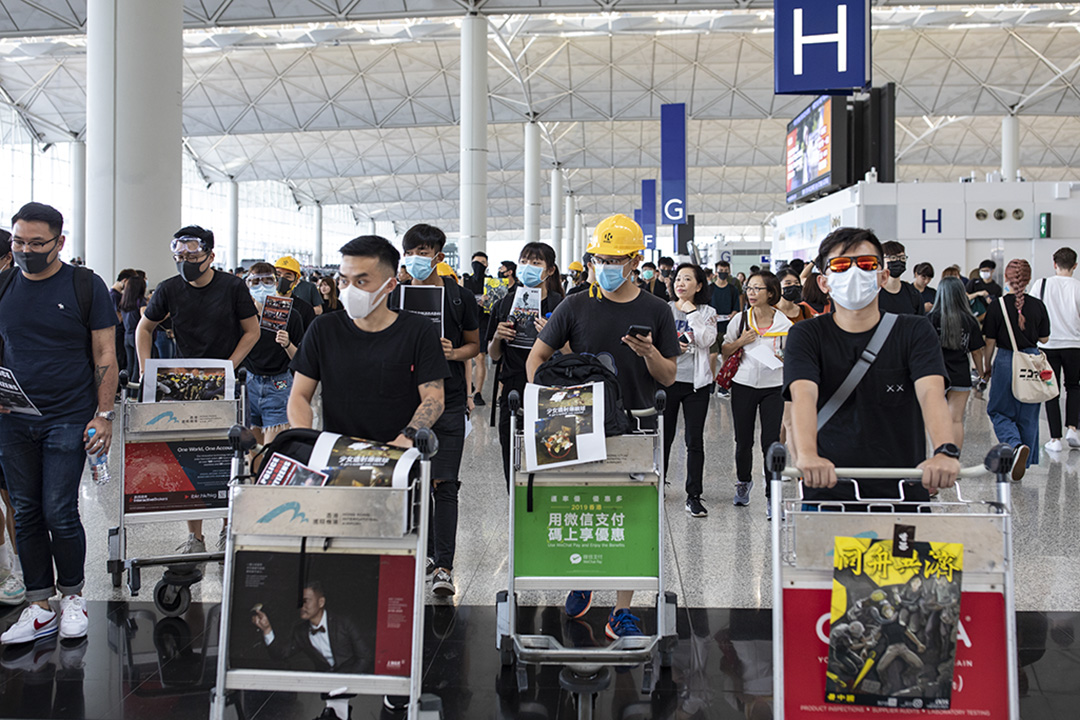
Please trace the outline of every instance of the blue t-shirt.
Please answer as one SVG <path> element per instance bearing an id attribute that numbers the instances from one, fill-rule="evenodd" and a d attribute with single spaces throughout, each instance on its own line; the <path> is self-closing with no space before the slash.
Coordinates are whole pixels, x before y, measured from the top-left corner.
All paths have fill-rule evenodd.
<path id="1" fill-rule="evenodd" d="M 97 391 L 94 384 L 90 335 L 83 323 L 75 295 L 72 266 L 63 264 L 59 272 L 44 281 L 29 281 L 19 271 L 0 301 L 0 334 L 4 342 L 2 365 L 12 371 L 26 394 L 42 413 L 42 418 L 24 415 L 19 418 L 54 423 L 88 423 L 97 409 Z M 89 317 L 92 330 L 117 326 L 117 318 L 104 281 L 95 275 L 93 279 L 93 293 Z"/>

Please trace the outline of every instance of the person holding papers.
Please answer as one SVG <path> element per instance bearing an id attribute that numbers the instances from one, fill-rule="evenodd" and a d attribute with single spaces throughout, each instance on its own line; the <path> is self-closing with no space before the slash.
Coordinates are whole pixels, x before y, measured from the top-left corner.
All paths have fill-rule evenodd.
<path id="1" fill-rule="evenodd" d="M 752 487 L 753 441 L 756 414 L 761 416 L 760 438 L 763 455 L 773 442 L 779 441 L 784 405 L 782 393 L 783 377 L 783 347 L 792 321 L 782 312 L 777 312 L 775 306 L 782 297 L 781 286 L 775 275 L 768 271 L 759 271 L 751 274 L 744 286 L 749 307 L 729 322 L 721 349 L 724 360 L 741 350 L 742 358 L 731 386 L 731 407 L 736 443 L 736 467 L 735 506 L 748 506 Z M 766 503 L 767 516 L 771 519 L 771 506 Z M 770 495 L 768 481 L 765 485 L 766 499 Z"/>

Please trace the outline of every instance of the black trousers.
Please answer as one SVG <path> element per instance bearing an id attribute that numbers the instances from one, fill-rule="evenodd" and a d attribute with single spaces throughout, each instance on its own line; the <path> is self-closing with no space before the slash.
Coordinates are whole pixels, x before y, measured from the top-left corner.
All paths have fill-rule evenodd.
<path id="1" fill-rule="evenodd" d="M 666 474 L 671 476 L 670 460 L 671 448 L 675 438 L 680 407 L 682 408 L 684 421 L 684 436 L 687 460 L 687 470 L 685 486 L 687 496 L 700 496 L 703 490 L 704 446 L 703 434 L 705 421 L 708 413 L 711 385 L 695 390 L 692 383 L 676 382 L 666 388 L 667 398 L 664 415 L 664 465 Z"/>
<path id="2" fill-rule="evenodd" d="M 432 493 L 428 545 L 428 553 L 437 567 L 452 570 L 456 551 L 456 536 L 458 521 L 458 499 L 460 484 L 458 478 L 465 437 L 465 418 L 464 407 L 446 411 L 433 428 L 438 438 L 440 448 L 432 460 Z"/>
<path id="3" fill-rule="evenodd" d="M 1077 427 L 1080 422 L 1080 348 L 1068 348 L 1066 349 L 1048 349 L 1044 351 L 1055 375 L 1055 379 L 1060 389 L 1064 377 L 1065 411 L 1065 425 L 1069 427 Z M 1063 431 L 1060 405 L 1061 397 L 1045 402 L 1047 419 L 1051 438 L 1058 439 L 1063 438 Z"/>
<path id="4" fill-rule="evenodd" d="M 730 399 L 736 444 L 736 472 L 738 482 L 750 482 L 753 462 L 753 439 L 755 424 L 755 415 L 759 415 L 761 424 L 760 435 L 761 450 L 763 458 L 771 444 L 778 441 L 782 424 L 784 404 L 781 387 L 755 388 L 732 382 Z M 766 497 L 770 496 L 768 478 L 766 473 L 765 478 Z"/>

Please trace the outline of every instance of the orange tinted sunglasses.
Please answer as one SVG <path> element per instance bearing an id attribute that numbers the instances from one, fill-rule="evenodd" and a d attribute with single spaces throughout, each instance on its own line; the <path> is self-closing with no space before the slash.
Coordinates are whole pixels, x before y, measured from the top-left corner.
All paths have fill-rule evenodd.
<path id="1" fill-rule="evenodd" d="M 859 256 L 839 256 L 830 259 L 827 264 L 828 270 L 838 273 L 847 272 L 853 265 L 864 271 L 875 271 L 879 269 L 881 265 L 881 259 L 874 255 L 861 255 Z"/>

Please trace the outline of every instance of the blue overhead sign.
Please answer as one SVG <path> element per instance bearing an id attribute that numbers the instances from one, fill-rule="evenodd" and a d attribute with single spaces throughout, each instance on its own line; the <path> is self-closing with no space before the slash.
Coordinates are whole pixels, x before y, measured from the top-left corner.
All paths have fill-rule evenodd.
<path id="1" fill-rule="evenodd" d="M 686 222 L 687 136 L 685 103 L 661 105 L 661 171 L 662 223 L 667 224 L 682 224 Z"/>
<path id="2" fill-rule="evenodd" d="M 657 214 L 656 209 L 656 195 L 657 191 L 655 179 L 642 180 L 642 194 L 640 216 L 640 223 L 644 236 L 647 249 L 656 249 L 656 242 Z"/>
<path id="3" fill-rule="evenodd" d="M 870 0 L 774 0 L 774 32 L 775 94 L 842 94 L 869 87 L 872 78 L 871 67 Z"/>

